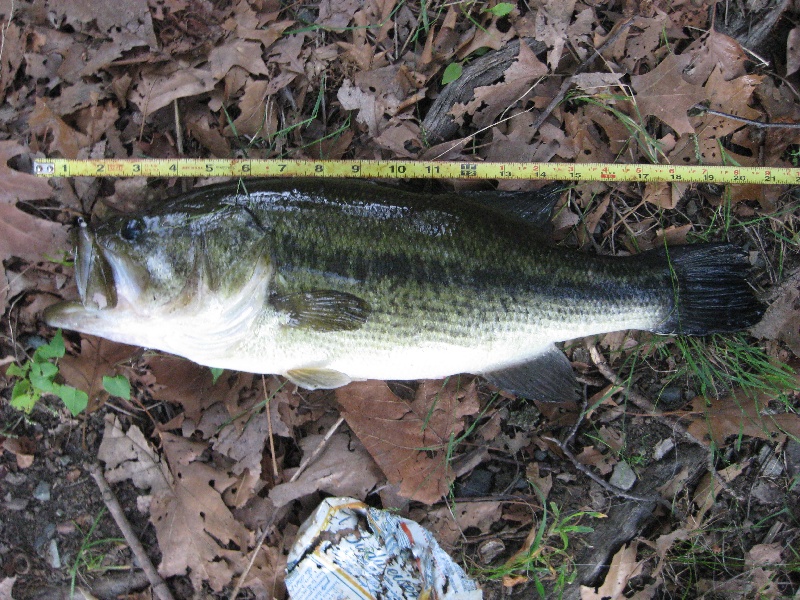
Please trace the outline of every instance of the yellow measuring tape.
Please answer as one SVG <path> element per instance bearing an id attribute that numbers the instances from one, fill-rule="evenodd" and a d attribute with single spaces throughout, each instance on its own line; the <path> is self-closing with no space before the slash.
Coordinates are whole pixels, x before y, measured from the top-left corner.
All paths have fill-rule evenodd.
<path id="1" fill-rule="evenodd" d="M 259 177 L 414 178 L 522 179 L 527 180 L 675 182 L 703 183 L 772 184 L 800 185 L 800 168 L 631 164 L 582 163 L 472 162 L 409 161 L 399 160 L 293 160 L 271 159 L 182 159 L 113 159 L 93 160 L 43 159 L 34 161 L 34 175 L 46 177 L 67 177 L 80 176 L 103 177 L 209 177 L 214 176 Z"/>

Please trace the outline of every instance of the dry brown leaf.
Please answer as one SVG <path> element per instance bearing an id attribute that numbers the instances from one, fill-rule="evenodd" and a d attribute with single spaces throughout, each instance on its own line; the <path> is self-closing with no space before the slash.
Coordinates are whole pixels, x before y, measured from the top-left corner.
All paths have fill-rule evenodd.
<path id="1" fill-rule="evenodd" d="M 470 36 L 466 36 L 467 43 L 463 44 L 458 48 L 457 55 L 458 59 L 462 60 L 480 48 L 491 48 L 497 51 L 516 35 L 516 33 L 513 28 L 508 28 L 502 31 L 498 28 L 497 22 L 499 18 L 495 17 L 489 25 L 474 29 L 474 33 Z"/>
<path id="2" fill-rule="evenodd" d="M 379 136 L 373 141 L 381 147 L 391 151 L 397 158 L 416 158 L 424 145 L 421 140 L 421 132 L 419 124 L 409 120 L 392 119 L 387 127 Z"/>
<path id="3" fill-rule="evenodd" d="M 95 23 L 100 34 L 106 34 L 115 29 L 124 30 L 147 42 L 150 47 L 154 49 L 158 47 L 158 42 L 154 34 L 152 20 L 147 0 L 116 0 L 112 2 L 106 2 L 102 0 L 58 0 L 47 7 L 53 13 L 50 17 L 56 23 L 66 22 L 73 26 L 76 30 L 91 33 L 88 24 Z"/>
<path id="4" fill-rule="evenodd" d="M 535 28 L 535 38 L 546 43 L 549 49 L 547 55 L 547 63 L 551 71 L 556 71 L 566 42 L 567 31 L 576 5 L 576 0 L 545 0 L 536 15 Z"/>
<path id="5" fill-rule="evenodd" d="M 679 528 L 672 532 L 658 537 L 655 542 L 655 547 L 659 560 L 651 577 L 657 577 L 667 565 L 667 554 L 675 544 L 676 542 L 690 539 L 692 532 L 683 528 Z"/>
<path id="6" fill-rule="evenodd" d="M 0 439 L 0 448 L 15 455 L 16 463 L 21 470 L 32 466 L 35 456 L 36 445 L 33 440 L 25 436 L 21 436 L 16 438 L 10 438 Z"/>
<path id="7" fill-rule="evenodd" d="M 617 462 L 611 454 L 603 454 L 594 446 L 586 446 L 575 458 L 582 464 L 596 468 L 602 475 L 608 475 L 613 469 L 613 465 Z"/>
<path id="8" fill-rule="evenodd" d="M 0 102 L 4 99 L 6 95 L 8 87 L 13 80 L 23 61 L 24 44 L 21 39 L 22 33 L 19 27 L 9 19 L 5 19 L 0 24 L 3 29 L 3 48 L 4 52 L 0 55 Z M 1 16 L 8 16 L 4 14 Z"/>
<path id="9" fill-rule="evenodd" d="M 364 6 L 364 0 L 321 0 L 318 7 L 319 11 L 315 24 L 323 28 L 336 30 L 345 28 L 353 19 L 356 12 Z"/>
<path id="10" fill-rule="evenodd" d="M 67 229 L 57 223 L 37 218 L 17 208 L 17 202 L 49 198 L 54 192 L 46 180 L 13 169 L 8 166 L 9 159 L 26 152 L 25 148 L 12 140 L 0 141 L 0 310 L 4 310 L 9 288 L 3 262 L 13 256 L 32 261 L 42 261 L 47 255 L 58 256 L 59 250 L 67 248 Z"/>
<path id="11" fill-rule="evenodd" d="M 702 86 L 688 83 L 682 76 L 683 70 L 691 63 L 691 56 L 687 54 L 678 55 L 670 54 L 654 70 L 644 75 L 631 76 L 631 83 L 636 92 L 635 97 L 641 117 L 652 115 L 657 117 L 681 135 L 693 133 L 694 129 L 691 124 L 687 115 L 689 109 L 706 99 L 706 91 Z"/>
<path id="12" fill-rule="evenodd" d="M 196 590 L 205 582 L 216 591 L 221 591 L 246 564 L 246 555 L 250 534 L 233 516 L 220 495 L 238 480 L 210 465 L 194 460 L 206 450 L 206 445 L 167 433 L 161 433 L 165 456 L 174 477 L 169 488 L 154 494 L 150 507 L 151 520 L 155 528 L 162 557 L 159 567 L 160 574 L 165 577 L 188 574 Z"/>
<path id="13" fill-rule="evenodd" d="M 242 474 L 245 470 L 249 470 L 251 475 L 256 476 L 260 475 L 262 456 L 269 432 L 268 427 L 268 421 L 266 413 L 252 414 L 248 413 L 223 427 L 214 438 L 212 445 L 213 449 L 237 462 L 230 469 L 235 474 Z"/>
<path id="14" fill-rule="evenodd" d="M 526 478 L 528 482 L 536 488 L 538 497 L 545 501 L 548 497 L 553 485 L 553 478 L 552 473 L 549 473 L 545 476 L 541 476 L 538 462 L 530 462 L 526 469 Z"/>
<path id="15" fill-rule="evenodd" d="M 669 155 L 670 162 L 674 164 L 695 164 L 699 161 L 703 164 L 722 164 L 720 140 L 742 127 L 740 122 L 714 115 L 706 114 L 690 119 L 697 137 L 679 139 L 674 149 Z M 721 70 L 715 69 L 711 74 L 704 88 L 710 103 L 710 108 L 750 119 L 757 119 L 761 113 L 750 106 L 751 99 L 755 90 L 762 80 L 761 76 L 749 75 L 726 81 Z M 744 165 L 755 164 L 757 156 L 749 157 L 725 150 L 738 164 Z"/>
<path id="16" fill-rule="evenodd" d="M 724 447 L 729 438 L 745 436 L 774 441 L 783 442 L 787 434 L 800 437 L 800 419 L 794 414 L 789 413 L 779 414 L 768 414 L 764 404 L 774 399 L 766 395 L 760 395 L 754 398 L 741 391 L 733 396 L 706 400 L 697 397 L 693 401 L 694 411 L 689 418 L 688 431 L 698 439 L 707 443 L 713 441 L 716 447 Z"/>
<path id="17" fill-rule="evenodd" d="M 686 527 L 693 531 L 700 529 L 705 525 L 705 517 L 709 510 L 713 507 L 721 488 L 712 475 L 707 471 L 701 478 L 695 489 L 692 501 L 697 508 L 695 512 L 687 517 L 684 522 Z M 716 475 L 726 482 L 730 482 L 740 475 L 748 465 L 749 461 L 730 465 L 718 471 Z"/>
<path id="18" fill-rule="evenodd" d="M 241 27 L 237 27 L 237 34 L 244 39 L 255 40 L 259 41 L 265 48 L 269 48 L 273 44 L 280 39 L 283 32 L 294 24 L 295 20 L 286 20 L 270 23 L 266 28 L 250 29 Z"/>
<path id="19" fill-rule="evenodd" d="M 130 478 L 137 488 L 147 490 L 152 494 L 162 493 L 172 485 L 172 477 L 166 465 L 147 441 L 139 428 L 133 424 L 125 433 L 118 418 L 111 414 L 105 416 L 105 427 L 102 441 L 98 450 L 97 459 L 105 463 L 105 477 L 113 484 Z"/>
<path id="20" fill-rule="evenodd" d="M 734 39 L 713 29 L 707 35 L 691 45 L 685 52 L 692 55 L 692 60 L 685 70 L 683 74 L 687 82 L 699 85 L 704 84 L 713 71 L 718 70 L 726 81 L 746 75 L 746 64 L 748 57 L 741 45 Z"/>
<path id="21" fill-rule="evenodd" d="M 278 123 L 276 107 L 267 100 L 269 96 L 267 89 L 273 83 L 269 81 L 249 79 L 245 85 L 245 90 L 238 104 L 241 113 L 233 123 L 237 132 L 251 137 L 257 134 L 261 137 L 267 138 L 276 132 Z M 290 81 L 297 75 L 290 73 Z"/>
<path id="22" fill-rule="evenodd" d="M 800 311 L 797 306 L 800 299 L 800 270 L 796 270 L 780 287 L 780 292 L 767 309 L 762 320 L 751 329 L 751 334 L 760 339 L 777 340 L 785 342 L 796 356 L 800 357 Z"/>
<path id="23" fill-rule="evenodd" d="M 196 424 L 200 422 L 204 410 L 214 404 L 238 397 L 240 390 L 252 383 L 252 375 L 244 375 L 225 372 L 214 384 L 212 374 L 209 368 L 198 365 L 186 359 L 168 355 L 156 355 L 148 358 L 148 365 L 156 379 L 156 386 L 151 392 L 154 398 L 181 405 L 189 418 Z"/>
<path id="24" fill-rule="evenodd" d="M 446 492 L 454 475 L 447 459 L 447 447 L 451 438 L 463 430 L 463 417 L 479 410 L 474 382 L 464 388 L 460 387 L 459 378 L 455 377 L 444 383 L 440 381 L 423 381 L 412 402 L 405 401 L 394 394 L 384 382 L 378 381 L 357 382 L 336 390 L 336 397 L 342 408 L 342 415 L 383 471 L 390 483 L 399 485 L 402 496 L 428 504 L 438 501 Z"/>
<path id="25" fill-rule="evenodd" d="M 46 103 L 43 99 L 37 98 L 35 107 L 28 120 L 28 124 L 38 136 L 45 137 L 48 133 L 52 135 L 51 150 L 58 153 L 65 158 L 74 159 L 78 158 L 79 151 L 88 147 L 92 144 L 90 138 L 67 125 Z"/>
<path id="26" fill-rule="evenodd" d="M 454 507 L 448 506 L 440 507 L 432 510 L 424 509 L 411 514 L 411 518 L 433 533 L 436 539 L 445 550 L 452 550 L 468 528 L 478 529 L 482 533 L 488 533 L 493 525 L 501 519 L 503 507 L 503 503 L 499 501 L 486 501 L 484 502 L 466 502 L 458 503 Z"/>
<path id="27" fill-rule="evenodd" d="M 631 26 L 621 33 L 621 39 L 615 47 L 623 47 L 620 43 L 624 41 L 626 59 L 625 63 L 632 72 L 636 64 L 642 59 L 653 55 L 654 51 L 663 43 L 664 30 L 671 25 L 669 17 L 666 13 L 659 11 L 656 15 L 650 18 L 642 16 L 635 16 Z M 616 52 L 617 58 L 622 58 L 621 52 Z"/>
<path id="28" fill-rule="evenodd" d="M 199 95 L 211 91 L 218 81 L 209 70 L 193 68 L 180 68 L 171 74 L 163 74 L 161 69 L 155 70 L 151 73 L 142 75 L 131 91 L 129 100 L 135 104 L 141 111 L 149 114 L 172 103 L 175 99 Z"/>
<path id="29" fill-rule="evenodd" d="M 606 599 L 621 600 L 626 597 L 623 593 L 629 581 L 641 573 L 644 562 L 636 562 L 636 556 L 639 544 L 635 540 L 628 545 L 621 548 L 613 557 L 604 581 L 597 591 L 593 588 L 581 586 L 581 600 L 602 600 Z"/>
<path id="30" fill-rule="evenodd" d="M 231 149 L 229 141 L 224 137 L 216 127 L 210 127 L 208 114 L 186 119 L 186 128 L 189 134 L 208 150 L 213 157 L 225 158 L 231 156 Z"/>
<path id="31" fill-rule="evenodd" d="M 764 600 L 785 597 L 775 579 L 776 575 L 775 568 L 783 564 L 782 553 L 783 549 L 781 543 L 773 543 L 769 544 L 757 544 L 745 553 L 745 566 L 750 570 L 749 574 L 751 578 L 753 587 L 757 590 L 758 598 Z"/>
<path id="32" fill-rule="evenodd" d="M 645 186 L 643 197 L 645 201 L 665 209 L 670 210 L 674 209 L 682 196 L 682 189 L 674 187 L 677 184 L 672 184 L 665 182 L 647 182 Z"/>
<path id="33" fill-rule="evenodd" d="M 337 496 L 344 496 L 363 499 L 384 477 L 374 460 L 358 440 L 351 440 L 348 434 L 335 434 L 330 438 L 325 449 L 309 466 L 296 481 L 279 484 L 271 490 L 269 496 L 276 508 L 283 506 L 294 500 L 311 494 L 318 491 Z M 324 435 L 312 435 L 299 440 L 304 458 L 309 456 L 322 441 Z M 291 475 L 294 470 L 289 470 L 286 475 Z"/>
<path id="34" fill-rule="evenodd" d="M 465 114 L 473 115 L 473 125 L 479 128 L 487 127 L 492 124 L 499 115 L 524 97 L 531 89 L 532 84 L 538 79 L 548 73 L 546 66 L 540 62 L 531 49 L 525 44 L 520 44 L 520 51 L 517 58 L 504 73 L 504 81 L 492 85 L 475 88 L 473 99 L 465 104 L 455 104 L 450 113 L 458 122 L 462 122 Z"/>
<path id="35" fill-rule="evenodd" d="M 349 79 L 345 79 L 342 84 L 337 94 L 337 98 L 345 110 L 357 110 L 356 121 L 367 127 L 370 136 L 376 137 L 378 135 L 380 122 L 383 112 L 382 107 L 378 106 L 378 100 L 374 95 L 368 94 L 352 83 Z"/>
<path id="36" fill-rule="evenodd" d="M 673 225 L 666 228 L 667 229 L 658 230 L 656 234 L 656 246 L 660 247 L 664 245 L 665 241 L 669 245 L 682 245 L 687 243 L 687 236 L 693 227 L 692 222 L 681 226 Z"/>

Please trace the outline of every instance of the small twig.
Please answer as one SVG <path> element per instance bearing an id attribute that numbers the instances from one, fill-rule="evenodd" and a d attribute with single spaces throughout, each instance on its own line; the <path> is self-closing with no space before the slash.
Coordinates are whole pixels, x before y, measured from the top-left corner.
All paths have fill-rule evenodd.
<path id="1" fill-rule="evenodd" d="M 101 492 L 103 500 L 121 532 L 147 577 L 153 589 L 154 595 L 161 600 L 175 600 L 166 584 L 150 560 L 144 548 L 134 532 L 132 527 L 126 517 L 120 504 L 104 476 L 101 467 L 96 463 L 87 463 L 85 466 L 94 479 Z"/>
<path id="2" fill-rule="evenodd" d="M 273 470 L 273 481 L 277 483 L 279 474 L 277 462 L 272 424 L 271 419 L 270 402 L 270 398 L 266 387 L 265 376 L 262 374 L 262 386 L 266 404 L 266 409 L 268 428 L 270 449 L 271 453 Z"/>
<path id="3" fill-rule="evenodd" d="M 0 29 L 0 65 L 2 65 L 2 58 L 4 51 L 6 37 L 6 33 L 11 24 L 14 14 L 15 8 L 15 4 L 14 0 L 11 0 L 9 13 L 7 22 L 3 26 L 1 31 Z M 0 67 L 0 76 L 2 76 L 2 70 Z"/>
<path id="4" fill-rule="evenodd" d="M 767 123 L 754 120 L 723 112 L 708 108 L 700 104 L 696 104 L 693 108 L 704 113 L 729 119 L 747 124 L 759 128 L 793 129 L 800 129 L 800 123 Z"/>
<path id="5" fill-rule="evenodd" d="M 721 489 L 739 502 L 745 502 L 744 498 L 735 492 L 722 477 L 717 470 L 711 452 L 703 442 L 692 435 L 682 424 L 669 418 L 649 400 L 631 388 L 627 387 L 618 375 L 613 371 L 595 345 L 587 341 L 586 346 L 595 365 L 602 375 L 613 384 L 626 389 L 628 399 L 641 410 L 651 415 L 666 425 L 689 442 L 707 450 L 709 472 Z"/>
<path id="6" fill-rule="evenodd" d="M 569 446 L 572 442 L 584 418 L 587 411 L 587 402 L 584 397 L 578 417 L 575 423 L 571 428 L 564 440 L 560 441 L 552 438 L 544 438 L 556 443 L 568 459 L 572 462 L 574 467 L 600 486 L 607 491 L 618 497 L 639 502 L 659 504 L 671 511 L 673 507 L 663 497 L 656 495 L 642 496 L 630 493 L 622 489 L 611 484 L 595 473 L 588 467 L 579 461 L 575 455 L 569 450 Z"/>
<path id="7" fill-rule="evenodd" d="M 175 126 L 176 142 L 177 149 L 179 156 L 183 156 L 184 152 L 183 145 L 183 137 L 181 124 L 180 117 L 180 113 L 177 99 L 173 100 Z"/>
<path id="8" fill-rule="evenodd" d="M 249 561 L 238 580 L 236 585 L 231 594 L 229 600 L 236 600 L 241 589 L 254 564 L 255 560 L 267 537 L 272 528 L 274 522 L 275 514 L 273 513 L 267 521 L 256 545 L 253 550 Z"/>
<path id="9" fill-rule="evenodd" d="M 290 479 L 289 483 L 295 482 L 308 466 L 324 449 L 332 436 L 344 421 L 344 417 L 340 417 L 324 437 L 318 446 L 314 450 L 309 457 L 303 460 L 298 469 Z"/>

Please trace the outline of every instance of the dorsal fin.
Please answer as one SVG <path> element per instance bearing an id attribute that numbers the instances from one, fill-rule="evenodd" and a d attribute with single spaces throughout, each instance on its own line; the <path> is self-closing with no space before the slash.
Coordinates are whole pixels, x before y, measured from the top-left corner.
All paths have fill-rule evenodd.
<path id="1" fill-rule="evenodd" d="M 546 233 L 551 231 L 551 219 L 553 208 L 564 190 L 568 189 L 569 185 L 562 182 L 556 182 L 534 191 L 502 191 L 496 190 L 461 192 L 471 200 L 491 208 L 518 217 Z"/>

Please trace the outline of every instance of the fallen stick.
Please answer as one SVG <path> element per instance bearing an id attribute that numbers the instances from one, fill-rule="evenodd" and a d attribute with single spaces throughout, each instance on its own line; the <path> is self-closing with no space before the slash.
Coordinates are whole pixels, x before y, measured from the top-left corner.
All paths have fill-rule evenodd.
<path id="1" fill-rule="evenodd" d="M 101 492 L 103 500 L 121 532 L 147 577 L 153 589 L 155 596 L 161 600 L 175 600 L 165 582 L 154 567 L 141 543 L 135 534 L 108 482 L 105 478 L 101 466 L 96 463 L 87 463 L 85 466 L 94 479 Z"/>

